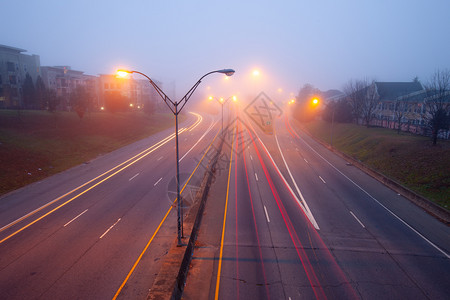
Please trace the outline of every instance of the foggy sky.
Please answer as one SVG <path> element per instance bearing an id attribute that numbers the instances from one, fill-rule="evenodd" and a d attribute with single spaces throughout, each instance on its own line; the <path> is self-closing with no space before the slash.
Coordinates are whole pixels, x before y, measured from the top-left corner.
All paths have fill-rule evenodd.
<path id="1" fill-rule="evenodd" d="M 181 97 L 203 74 L 215 69 L 234 68 L 237 74 L 225 82 L 224 77 L 215 74 L 205 79 L 198 91 L 220 96 L 262 90 L 270 94 L 279 89 L 284 97 L 297 92 L 307 82 L 322 90 L 339 89 L 350 79 L 366 77 L 382 81 L 410 81 L 416 76 L 425 82 L 437 68 L 450 68 L 450 22 L 448 17 L 450 0 L 380 0 L 240 1 L 186 1 L 102 0 L 50 1 L 0 0 L 2 26 L 0 30 L 0 44 L 26 49 L 28 53 L 40 55 L 42 66 L 66 65 L 92 75 L 112 73 L 119 67 L 137 70 L 164 82 L 176 81 L 177 97 Z M 251 71 L 257 67 L 260 71 L 260 79 L 252 78 Z"/>

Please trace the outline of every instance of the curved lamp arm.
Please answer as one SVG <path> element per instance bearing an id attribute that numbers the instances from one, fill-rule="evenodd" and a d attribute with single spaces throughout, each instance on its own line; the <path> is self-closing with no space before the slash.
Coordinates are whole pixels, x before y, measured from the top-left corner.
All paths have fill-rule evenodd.
<path id="1" fill-rule="evenodd" d="M 116 72 L 121 76 L 127 74 L 136 73 L 141 75 L 148 79 L 151 84 L 155 89 L 166 104 L 174 114 L 178 114 L 182 109 L 190 98 L 200 83 L 203 78 L 211 74 L 216 73 L 222 73 L 228 76 L 231 76 L 236 72 L 232 69 L 221 69 L 223 70 L 218 70 L 207 73 L 200 78 L 192 87 L 181 100 L 177 102 L 173 101 L 154 83 L 152 79 L 145 74 L 139 71 L 119 70 Z M 179 110 L 177 105 L 182 104 L 181 108 Z"/>
<path id="2" fill-rule="evenodd" d="M 194 85 L 179 102 L 174 105 L 176 105 L 180 103 L 182 103 L 182 107 L 178 110 L 181 111 L 200 83 L 201 83 L 202 79 L 211 74 L 216 73 L 220 73 L 224 74 L 228 76 L 231 76 L 236 72 L 232 69 L 223 69 L 221 70 L 212 71 L 208 73 L 207 73 L 200 78 Z"/>

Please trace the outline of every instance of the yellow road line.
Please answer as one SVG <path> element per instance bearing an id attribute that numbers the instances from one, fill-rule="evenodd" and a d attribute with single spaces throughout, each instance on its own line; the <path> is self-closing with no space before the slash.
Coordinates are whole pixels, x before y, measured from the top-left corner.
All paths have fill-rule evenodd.
<path id="1" fill-rule="evenodd" d="M 145 253 L 156 235 L 159 231 L 173 207 L 173 203 L 174 205 L 178 199 L 176 198 L 158 226 L 152 236 L 143 250 L 136 261 L 127 275 L 124 281 L 123 281 L 115 295 L 114 294 L 113 300 L 117 299 L 123 288 L 131 276 Z M 200 160 L 188 179 L 182 189 L 180 193 L 182 193 L 185 188 L 203 160 L 206 155 L 209 151 L 220 131 L 220 129 L 216 134 L 213 140 L 210 144 Z"/>
<path id="2" fill-rule="evenodd" d="M 154 151 L 171 140 L 175 137 L 175 132 L 165 138 L 118 165 L 90 180 L 72 190 L 57 198 L 34 210 L 27 214 L 4 226 L 0 228 L 0 232 L 5 230 L 30 217 L 43 209 L 75 192 L 98 179 L 104 176 L 125 164 L 141 155 L 143 156 L 121 169 L 117 172 L 96 184 L 92 187 L 77 195 L 68 201 L 49 212 L 44 215 L 33 222 L 20 229 L 14 233 L 0 241 L 0 244 L 24 229 L 30 226 L 56 210 L 63 206 L 90 190 L 94 187 L 108 179 L 141 159 Z M 179 134 L 184 133 L 182 132 L 187 131 L 186 128 L 179 129 Z M 144 155 L 145 152 L 149 152 Z"/>
<path id="3" fill-rule="evenodd" d="M 215 300 L 217 300 L 219 295 L 220 277 L 223 252 L 224 239 L 226 223 L 227 210 L 229 194 L 230 179 L 231 173 L 232 161 L 233 157 L 233 153 L 234 139 L 233 140 L 231 150 L 230 159 L 229 170 L 227 187 L 226 198 L 225 206 L 223 223 L 220 250 L 219 256 L 218 267 L 216 284 L 215 293 Z"/>
<path id="4" fill-rule="evenodd" d="M 169 210 L 167 212 L 158 226 L 148 242 L 131 269 L 127 275 L 125 279 L 114 296 L 113 300 L 117 299 L 117 298 L 125 285 L 137 266 L 140 261 L 150 245 L 156 235 L 164 222 L 171 211 L 173 207 L 174 206 L 170 206 Z"/>
<path id="5" fill-rule="evenodd" d="M 33 221 L 16 231 L 0 241 L 0 244 L 12 237 L 44 218 L 52 213 L 57 210 L 71 202 L 82 195 L 86 193 L 97 186 L 119 173 L 125 169 L 139 161 L 159 148 L 169 141 L 170 140 L 166 140 L 165 142 L 154 148 L 150 151 L 117 171 L 106 177 L 92 186 L 75 196 L 51 210 L 45 214 Z"/>
<path id="6" fill-rule="evenodd" d="M 29 217 L 45 208 L 54 203 L 60 200 L 82 188 L 96 180 L 102 177 L 118 168 L 123 165 L 139 156 L 148 151 L 152 151 L 154 147 L 158 147 L 164 144 L 173 139 L 175 134 L 172 134 L 139 153 L 127 160 L 116 166 L 96 177 L 81 185 L 59 197 L 38 208 L 16 220 L 1 228 L 0 227 L 0 232 L 1 232 L 11 227 Z M 4 241 L 2 240 L 0 243 Z"/>

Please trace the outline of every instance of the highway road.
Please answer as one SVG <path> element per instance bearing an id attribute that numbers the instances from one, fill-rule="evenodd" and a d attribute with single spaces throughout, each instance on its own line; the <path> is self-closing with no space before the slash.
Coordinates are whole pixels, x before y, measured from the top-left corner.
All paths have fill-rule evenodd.
<path id="1" fill-rule="evenodd" d="M 227 117 L 224 146 L 212 191 L 213 196 L 207 203 L 205 222 L 201 226 L 199 244 L 205 229 L 210 230 L 217 241 L 215 247 L 205 248 L 201 255 L 213 251 L 210 256 L 201 257 L 194 252 L 194 261 L 211 261 L 211 273 L 199 276 L 197 286 L 206 289 L 207 299 L 446 299 L 450 293 L 450 229 L 399 195 L 345 161 L 306 135 L 284 115 L 274 120 L 270 135 L 243 112 Z M 0 198 L 0 299 L 144 299 L 176 234 L 174 142 L 173 130 L 167 130 Z M 180 125 L 180 164 L 183 181 L 192 176 L 182 195 L 189 202 L 204 171 L 205 160 L 219 138 L 220 120 L 207 115 L 191 114 L 187 121 Z M 191 274 L 187 282 L 187 289 L 193 281 Z M 195 290 L 189 297 L 198 300 Z"/>
<path id="2" fill-rule="evenodd" d="M 169 129 L 57 175 L 14 192 L 0 198 L 0 299 L 144 299 L 159 269 L 161 261 L 176 236 L 176 210 L 172 204 L 176 197 L 175 177 L 175 143 L 173 129 Z M 187 204 L 191 200 L 197 184 L 203 175 L 206 151 L 219 132 L 218 122 L 212 117 L 191 113 L 185 122 L 180 125 L 180 169 L 182 183 L 192 176 L 182 195 Z"/>
<path id="3" fill-rule="evenodd" d="M 224 199 L 209 206 L 220 205 L 220 211 L 213 220 L 222 219 L 221 228 L 209 236 L 217 235 L 216 245 L 211 244 L 194 255 L 194 269 L 196 261 L 212 260 L 215 265 L 211 268 L 208 299 L 435 299 L 448 299 L 450 292 L 450 229 L 396 193 L 339 157 L 303 133 L 284 115 L 274 121 L 272 134 L 267 134 L 242 112 L 228 129 L 230 133 L 224 150 L 228 159 L 226 187 L 214 187 Z M 212 224 L 204 223 L 200 230 L 199 245 L 206 244 L 201 232 L 211 231 Z M 196 277 L 187 279 L 187 285 L 199 286 Z M 206 207 L 206 216 L 218 207 Z M 208 254 L 206 248 L 215 249 L 213 253 Z M 192 270 L 193 275 L 202 271 Z M 189 299 L 194 298 L 190 289 Z M 204 274 L 199 276 L 204 283 Z"/>

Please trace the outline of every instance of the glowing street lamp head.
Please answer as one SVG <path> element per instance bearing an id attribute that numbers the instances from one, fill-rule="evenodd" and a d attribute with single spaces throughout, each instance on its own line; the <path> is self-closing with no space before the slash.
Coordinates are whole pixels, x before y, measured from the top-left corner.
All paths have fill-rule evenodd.
<path id="1" fill-rule="evenodd" d="M 312 101 L 313 106 L 314 105 L 317 105 L 319 102 L 320 101 L 316 98 L 315 97 Z"/>
<path id="2" fill-rule="evenodd" d="M 255 77 L 260 75 L 260 71 L 256 69 L 256 71 L 255 69 L 252 73 L 253 77 L 254 75 Z"/>
<path id="3" fill-rule="evenodd" d="M 220 102 L 223 103 L 224 101 L 224 99 L 222 98 L 220 98 Z"/>
<path id="4" fill-rule="evenodd" d="M 213 97 L 211 96 L 207 99 L 210 101 L 214 100 L 213 99 Z"/>
<path id="5" fill-rule="evenodd" d="M 123 78 L 127 76 L 127 75 L 132 73 L 133 72 L 126 70 L 124 70 L 120 69 L 122 70 L 117 70 L 117 72 L 116 73 L 118 77 L 122 77 Z"/>
<path id="6" fill-rule="evenodd" d="M 233 96 L 232 98 L 235 103 L 237 100 L 236 96 Z"/>

